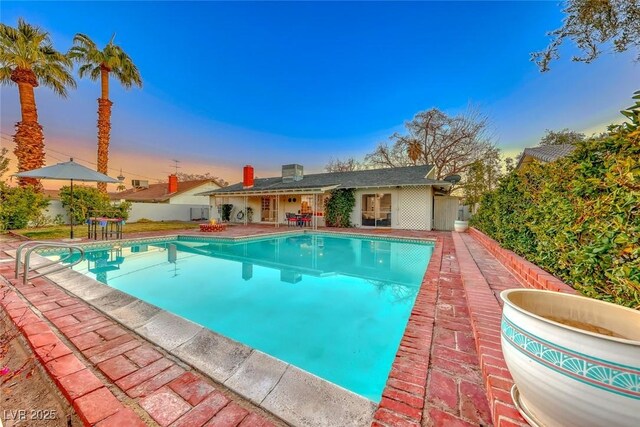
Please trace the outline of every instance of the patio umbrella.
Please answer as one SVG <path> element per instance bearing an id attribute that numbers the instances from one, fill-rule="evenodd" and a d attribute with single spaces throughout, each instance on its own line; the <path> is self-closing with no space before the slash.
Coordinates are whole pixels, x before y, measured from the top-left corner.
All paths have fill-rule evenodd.
<path id="1" fill-rule="evenodd" d="M 118 180 L 93 170 L 77 163 L 71 157 L 70 161 L 54 165 L 15 174 L 18 177 L 43 179 L 62 180 L 70 180 L 71 206 L 71 212 L 73 212 L 73 185 L 74 181 L 93 182 L 118 183 Z M 70 239 L 74 239 L 73 222 L 73 214 L 70 215 L 71 224 Z"/>

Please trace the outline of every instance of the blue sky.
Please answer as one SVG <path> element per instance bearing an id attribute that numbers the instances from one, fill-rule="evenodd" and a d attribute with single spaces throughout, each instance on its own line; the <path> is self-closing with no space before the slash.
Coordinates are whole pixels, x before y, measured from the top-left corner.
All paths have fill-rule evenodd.
<path id="1" fill-rule="evenodd" d="M 242 165 L 252 163 L 261 177 L 277 173 L 282 163 L 303 163 L 307 172 L 320 171 L 331 157 L 363 156 L 419 111 L 435 107 L 454 114 L 472 104 L 490 118 L 492 135 L 507 155 L 536 144 L 546 129 L 572 128 L 590 133 L 619 118 L 618 110 L 630 105 L 632 91 L 639 89 L 640 65 L 633 62 L 631 54 L 606 55 L 589 65 L 571 62 L 572 46 L 565 47 L 549 73 L 540 74 L 528 55 L 547 46 L 546 32 L 559 27 L 562 16 L 557 2 L 425 2 L 325 3 L 107 2 L 1 2 L 1 22 L 15 26 L 18 16 L 49 31 L 58 50 L 68 50 L 74 33 L 83 32 L 103 46 L 115 32 L 117 41 L 136 62 L 144 80 L 144 88 L 125 91 L 112 80 L 113 119 L 110 168 L 124 168 L 126 178 L 163 178 L 171 169 L 171 159 L 180 159 L 183 172 L 211 172 L 231 181 L 239 180 Z M 43 87 L 35 90 L 50 163 L 71 154 L 90 161 L 95 159 L 98 85 L 84 79 L 66 101 L 59 98 Z M 0 120 L 3 144 L 9 146 L 14 124 L 19 118 L 17 88 L 3 86 Z"/>

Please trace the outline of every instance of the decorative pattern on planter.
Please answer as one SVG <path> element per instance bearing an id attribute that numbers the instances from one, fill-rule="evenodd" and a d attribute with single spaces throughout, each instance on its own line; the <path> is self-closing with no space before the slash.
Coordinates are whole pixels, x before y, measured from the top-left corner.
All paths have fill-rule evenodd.
<path id="1" fill-rule="evenodd" d="M 502 337 L 513 347 L 539 363 L 561 374 L 586 384 L 620 395 L 640 400 L 640 366 L 630 366 L 622 365 L 590 356 L 568 349 L 540 338 L 515 326 L 509 319 L 503 316 L 502 323 Z"/>

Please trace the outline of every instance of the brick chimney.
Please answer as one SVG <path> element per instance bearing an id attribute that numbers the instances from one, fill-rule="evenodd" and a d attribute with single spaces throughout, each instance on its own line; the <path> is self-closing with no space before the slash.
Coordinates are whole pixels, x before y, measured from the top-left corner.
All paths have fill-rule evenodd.
<path id="1" fill-rule="evenodd" d="M 178 191 L 178 178 L 175 174 L 171 174 L 170 176 L 169 174 L 168 189 L 168 193 L 174 193 Z"/>
<path id="2" fill-rule="evenodd" d="M 251 165 L 246 165 L 243 169 L 243 188 L 252 188 L 254 184 L 254 169 Z"/>

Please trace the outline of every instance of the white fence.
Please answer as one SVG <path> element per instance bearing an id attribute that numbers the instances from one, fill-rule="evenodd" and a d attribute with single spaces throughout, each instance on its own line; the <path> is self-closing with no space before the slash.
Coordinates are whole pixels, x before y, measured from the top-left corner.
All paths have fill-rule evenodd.
<path id="1" fill-rule="evenodd" d="M 155 221 L 168 221 L 172 220 L 185 221 L 189 221 L 195 219 L 209 219 L 209 205 L 199 205 L 191 204 L 187 205 L 159 203 L 145 203 L 133 202 L 131 212 L 130 210 L 128 222 L 135 222 L 143 218 Z M 69 222 L 68 216 L 65 209 L 63 208 L 60 200 L 51 200 L 50 204 L 45 214 L 53 220 L 57 215 L 61 215 L 65 223 Z"/>

